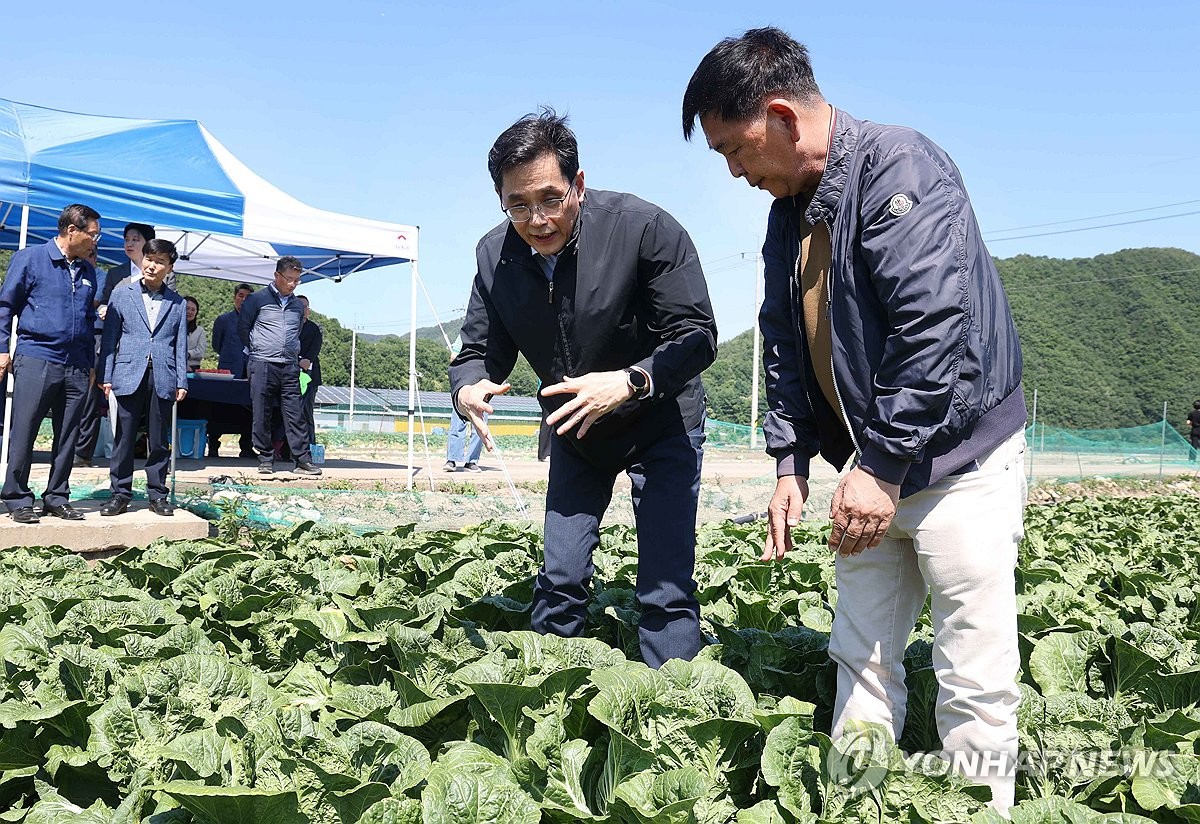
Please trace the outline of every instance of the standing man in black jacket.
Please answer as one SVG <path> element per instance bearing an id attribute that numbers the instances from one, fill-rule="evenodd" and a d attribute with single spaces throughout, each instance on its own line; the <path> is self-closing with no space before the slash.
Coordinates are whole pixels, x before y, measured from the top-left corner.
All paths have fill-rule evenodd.
<path id="1" fill-rule="evenodd" d="M 641 609 L 639 636 L 643 660 L 655 668 L 672 658 L 692 659 L 702 646 L 694 579 L 695 527 L 704 435 L 704 394 L 699 374 L 714 361 L 717 335 L 702 269 L 692 242 L 681 226 L 663 209 L 627 194 L 585 189 L 576 140 L 563 119 L 550 110 L 523 118 L 499 135 L 488 156 L 488 168 L 507 219 L 477 244 L 477 271 L 462 333 L 463 347 L 449 368 L 455 406 L 475 427 L 489 450 L 495 448 L 485 420 L 491 396 L 504 392 L 518 353 L 523 353 L 544 385 L 539 398 L 554 428 L 546 506 L 544 563 L 535 582 L 532 629 L 568 637 L 583 634 L 600 522 L 609 503 L 617 473 L 625 471 L 631 479 L 639 546 L 637 594 Z"/>
<path id="2" fill-rule="evenodd" d="M 903 654 L 928 593 L 934 634 L 933 664 L 939 687 L 936 720 L 944 751 L 967 776 L 991 787 L 993 806 L 1004 813 L 1013 803 L 1016 758 L 1019 655 L 1014 573 L 1024 505 L 1024 405 L 1021 350 L 1003 287 L 983 241 L 960 173 L 943 150 L 914 129 L 863 122 L 827 104 L 816 85 L 806 49 L 780 30 L 766 27 L 720 42 L 700 61 L 683 98 L 683 132 L 689 138 L 698 118 L 710 148 L 722 155 L 731 173 L 774 196 L 763 249 L 766 291 L 760 318 L 767 374 L 766 450 L 777 459 L 777 486 L 769 507 L 769 534 L 763 559 L 781 558 L 792 545 L 789 527 L 798 521 L 808 492 L 809 462 L 818 452 L 838 468 L 854 460 L 832 498 L 830 548 L 836 551 L 837 605 L 828 651 L 839 667 L 832 736 L 848 734 L 848 722 L 875 722 L 900 737 L 908 707 Z"/>
<path id="3" fill-rule="evenodd" d="M 312 462 L 306 430 L 300 388 L 300 330 L 304 320 L 304 304 L 293 294 L 301 279 L 303 264 L 294 256 L 283 256 L 278 260 L 273 282 L 244 299 L 239 316 L 239 335 L 249 353 L 247 363 L 253 418 L 253 445 L 259 459 L 259 474 L 273 474 L 274 450 L 272 435 L 273 402 L 277 399 L 281 407 L 286 435 L 297 474 L 319 476 L 323 471 Z"/>
<path id="4" fill-rule="evenodd" d="M 298 295 L 298 299 L 302 302 L 304 310 L 304 322 L 300 331 L 300 343 L 299 364 L 302 371 L 309 375 L 308 385 L 302 390 L 302 397 L 309 444 L 315 444 L 315 402 L 317 391 L 321 383 L 320 353 L 323 343 L 323 331 L 317 323 L 311 320 L 311 310 L 309 300 L 305 295 Z"/>

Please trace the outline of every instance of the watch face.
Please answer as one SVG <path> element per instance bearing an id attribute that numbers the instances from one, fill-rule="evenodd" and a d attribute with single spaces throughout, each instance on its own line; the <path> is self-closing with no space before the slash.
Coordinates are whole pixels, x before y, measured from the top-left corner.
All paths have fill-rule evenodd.
<path id="1" fill-rule="evenodd" d="M 647 378 L 643 373 L 635 369 L 628 369 L 626 371 L 630 385 L 640 392 L 646 388 L 647 384 Z"/>

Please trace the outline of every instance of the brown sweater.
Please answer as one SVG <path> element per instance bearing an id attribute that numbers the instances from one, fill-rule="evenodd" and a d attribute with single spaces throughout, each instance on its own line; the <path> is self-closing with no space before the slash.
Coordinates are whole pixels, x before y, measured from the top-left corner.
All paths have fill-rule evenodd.
<path id="1" fill-rule="evenodd" d="M 819 221 L 802 240 L 798 266 L 798 278 L 801 291 L 804 329 L 812 365 L 819 386 L 825 398 L 841 418 L 840 406 L 835 389 L 832 367 L 832 345 L 830 320 L 827 310 L 827 279 L 831 264 L 831 242 L 827 223 Z"/>

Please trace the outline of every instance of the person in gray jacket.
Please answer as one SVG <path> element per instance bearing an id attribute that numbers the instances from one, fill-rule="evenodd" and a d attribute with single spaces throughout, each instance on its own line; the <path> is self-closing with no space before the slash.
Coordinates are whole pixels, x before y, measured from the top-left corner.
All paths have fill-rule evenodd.
<path id="1" fill-rule="evenodd" d="M 157 515 L 173 516 L 166 483 L 172 440 L 172 405 L 187 396 L 187 342 L 185 300 L 164 284 L 178 256 L 174 243 L 157 239 L 145 242 L 138 281 L 117 286 L 108 300 L 101 348 L 99 384 L 110 401 L 117 405 L 117 421 L 110 471 L 112 497 L 101 510 L 101 516 L 116 516 L 126 511 L 131 500 L 135 442 L 141 421 L 147 419 L 148 451 L 145 467 L 150 510 Z"/>
<path id="2" fill-rule="evenodd" d="M 271 419 L 276 398 L 281 406 L 286 436 L 298 474 L 318 476 L 323 472 L 312 462 L 300 385 L 300 332 L 304 322 L 304 304 L 293 295 L 302 277 L 303 264 L 293 256 L 283 256 L 278 260 L 272 284 L 246 297 L 240 309 L 238 332 L 249 353 L 247 365 L 252 405 L 253 447 L 259 458 L 259 474 L 272 474 L 274 458 Z"/>
<path id="3" fill-rule="evenodd" d="M 766 449 L 777 461 L 777 486 L 769 507 L 769 530 L 763 560 L 783 558 L 808 493 L 809 462 L 818 452 L 837 467 L 853 462 L 832 497 L 830 548 L 836 551 L 837 605 L 828 651 L 839 668 L 831 734 L 836 739 L 861 731 L 860 722 L 878 722 L 899 738 L 907 709 L 904 662 L 908 638 L 929 593 L 934 637 L 933 663 L 940 690 L 935 714 L 944 752 L 965 775 L 992 788 L 992 805 L 1003 813 L 1013 804 L 1019 664 L 1014 573 L 1025 494 L 1023 465 L 1025 410 L 1020 347 L 1002 284 L 983 242 L 960 172 L 942 149 L 914 129 L 863 122 L 827 104 L 816 85 L 806 48 L 778 29 L 764 27 L 721 42 L 704 57 L 687 86 L 681 115 L 686 138 L 698 120 L 710 147 L 723 156 L 731 174 L 774 196 L 763 249 L 766 291 L 760 319 L 767 373 Z"/>

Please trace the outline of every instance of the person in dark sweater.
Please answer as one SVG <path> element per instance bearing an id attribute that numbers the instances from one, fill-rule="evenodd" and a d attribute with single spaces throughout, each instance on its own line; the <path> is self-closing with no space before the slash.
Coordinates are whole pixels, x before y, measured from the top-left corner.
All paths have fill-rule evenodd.
<path id="1" fill-rule="evenodd" d="M 311 319 L 311 311 L 309 299 L 301 294 L 298 299 L 303 302 L 305 319 L 300 331 L 300 369 L 308 374 L 309 380 L 302 393 L 309 444 L 316 444 L 315 413 L 315 402 L 318 388 L 321 384 L 320 352 L 323 342 L 323 332 L 320 326 Z"/>
<path id="2" fill-rule="evenodd" d="M 244 378 L 246 361 L 245 346 L 242 341 L 238 329 L 238 323 L 242 306 L 246 298 L 254 292 L 253 287 L 245 283 L 240 283 L 235 286 L 233 293 L 233 309 L 218 316 L 214 321 L 211 340 L 213 349 L 218 358 L 217 368 L 227 370 L 236 378 Z M 243 430 L 239 442 L 240 450 L 239 457 L 245 458 L 255 457 L 251 433 Z M 208 457 L 214 458 L 219 456 L 220 439 L 221 433 L 211 427 L 208 433 Z"/>

